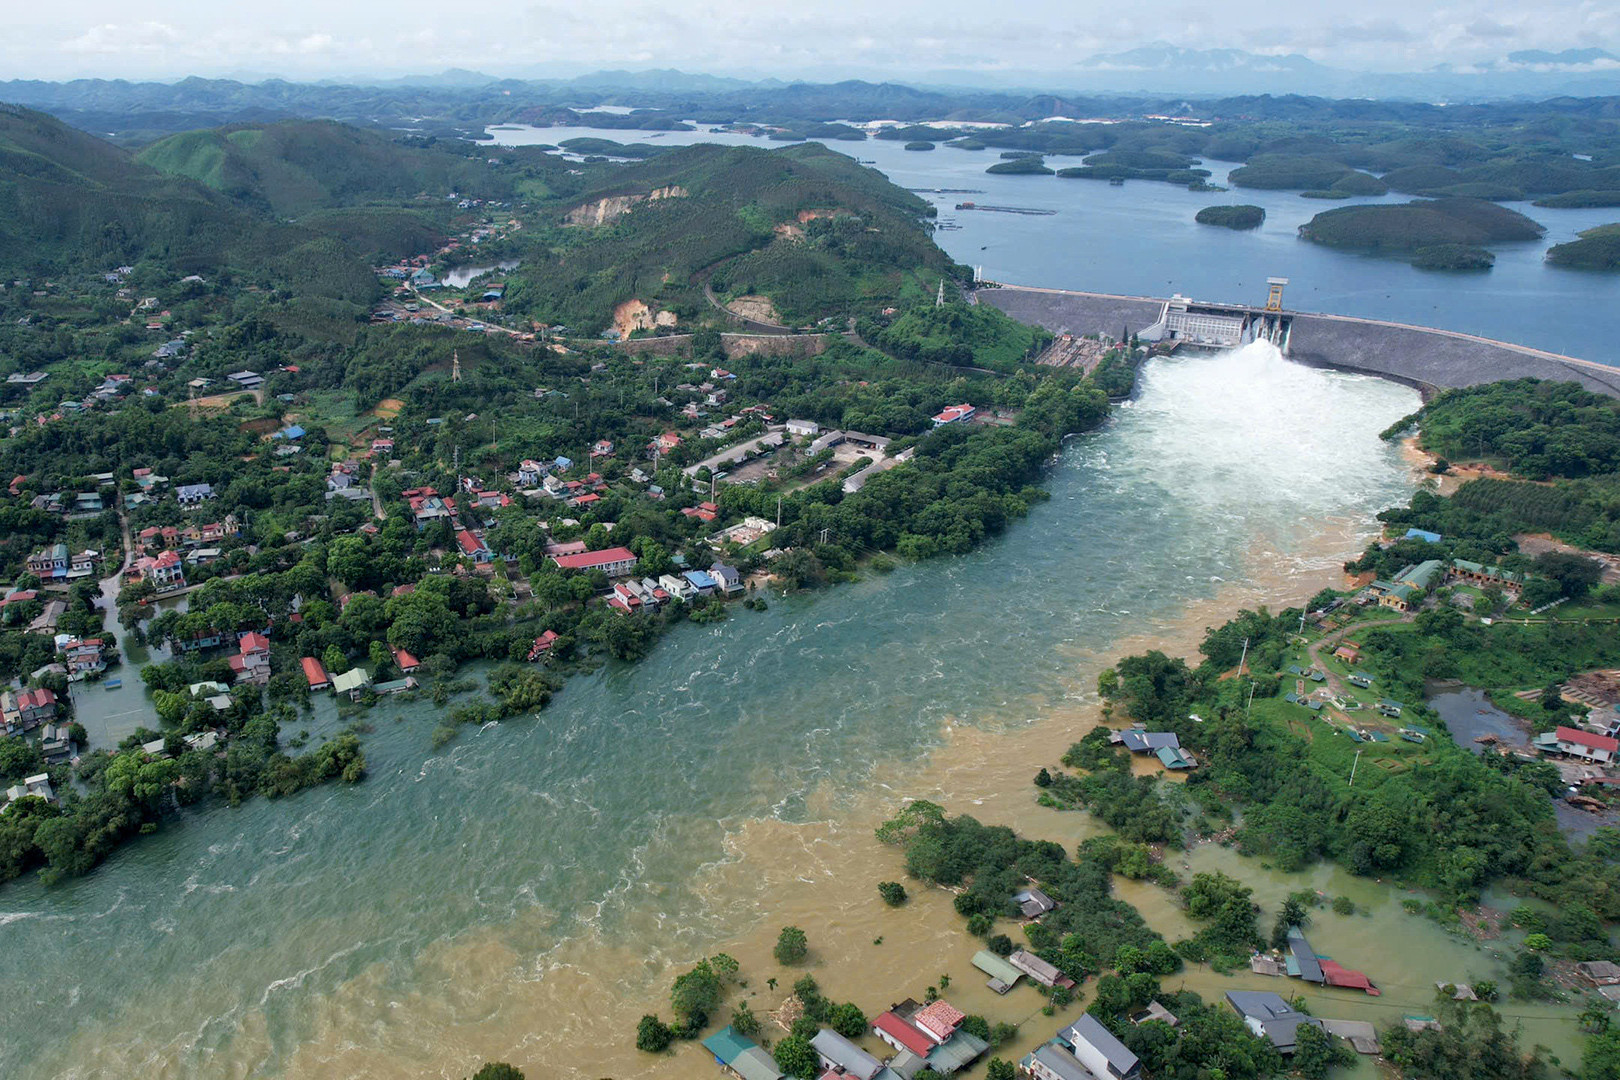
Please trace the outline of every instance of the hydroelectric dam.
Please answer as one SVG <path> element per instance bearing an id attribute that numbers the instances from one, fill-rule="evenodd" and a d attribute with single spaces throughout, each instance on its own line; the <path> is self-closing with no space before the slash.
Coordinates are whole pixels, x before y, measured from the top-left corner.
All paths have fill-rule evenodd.
<path id="1" fill-rule="evenodd" d="M 1443 389 L 1528 377 L 1556 381 L 1575 381 L 1590 390 L 1620 399 L 1620 368 L 1458 332 L 1355 317 L 1291 311 L 1281 307 L 1285 279 L 1273 278 L 1265 305 L 1200 302 L 1183 297 L 1159 298 L 1072 291 L 981 282 L 975 302 L 991 304 L 1017 320 L 1057 333 L 1074 335 L 1136 333 L 1143 339 L 1177 343 L 1178 347 L 1216 349 L 1236 347 L 1258 339 L 1271 340 L 1291 360 L 1309 365 L 1379 376 L 1411 385 L 1428 394 Z"/>

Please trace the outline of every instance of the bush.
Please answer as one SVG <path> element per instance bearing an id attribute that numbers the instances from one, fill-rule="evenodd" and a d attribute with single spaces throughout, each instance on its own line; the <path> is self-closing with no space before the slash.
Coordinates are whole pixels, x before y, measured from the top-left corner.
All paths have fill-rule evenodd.
<path id="1" fill-rule="evenodd" d="M 646 1052 L 657 1053 L 666 1050 L 674 1039 L 674 1031 L 655 1015 L 647 1014 L 642 1017 L 637 1026 L 636 1049 Z"/>
<path id="2" fill-rule="evenodd" d="M 801 964 L 806 957 L 808 950 L 807 937 L 800 928 L 790 926 L 782 928 L 773 953 L 778 963 L 785 965 Z"/>
<path id="3" fill-rule="evenodd" d="M 1345 915 L 1351 915 L 1355 913 L 1356 908 L 1353 902 L 1349 897 L 1343 896 L 1336 896 L 1332 902 L 1332 909 L 1336 914 Z"/>
<path id="4" fill-rule="evenodd" d="M 878 891 L 884 903 L 892 907 L 896 907 L 906 902 L 908 898 L 907 892 L 901 883 L 893 881 L 886 881 L 878 883 Z"/>
<path id="5" fill-rule="evenodd" d="M 490 1062 L 483 1065 L 473 1076 L 470 1080 L 525 1080 L 524 1073 L 516 1067 L 504 1062 Z"/>

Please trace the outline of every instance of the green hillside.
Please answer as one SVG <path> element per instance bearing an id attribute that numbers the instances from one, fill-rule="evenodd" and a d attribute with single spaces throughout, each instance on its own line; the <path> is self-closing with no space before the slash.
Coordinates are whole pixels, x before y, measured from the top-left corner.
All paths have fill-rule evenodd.
<path id="1" fill-rule="evenodd" d="M 1620 270 L 1620 224 L 1610 224 L 1581 231 L 1577 240 L 1553 246 L 1547 253 L 1547 260 L 1553 264 L 1580 269 L 1611 271 Z"/>
<path id="2" fill-rule="evenodd" d="M 505 306 L 540 320 L 592 331 L 605 327 L 616 305 L 635 298 L 676 313 L 683 321 L 712 312 L 703 294 L 704 276 L 719 297 L 768 296 L 780 316 L 795 325 L 845 313 L 859 301 L 870 307 L 920 293 L 918 274 L 926 272 L 928 289 L 953 267 L 922 222 L 928 205 L 877 173 L 816 143 L 776 150 L 703 145 L 680 148 L 634 164 L 593 166 L 573 195 L 555 200 L 556 224 L 526 231 L 523 268 L 508 276 Z M 568 212 L 585 210 L 594 223 L 596 206 L 629 206 L 624 213 L 602 215 L 601 224 L 567 225 Z"/>
<path id="3" fill-rule="evenodd" d="M 366 263 L 372 256 L 418 250 L 438 233 L 431 221 L 409 210 L 329 210 L 306 226 L 291 225 L 236 201 L 209 185 L 154 169 L 145 160 L 39 112 L 0 105 L 0 273 L 23 276 L 99 272 L 121 264 L 160 269 L 165 280 L 194 273 L 210 279 L 233 272 L 245 281 L 284 289 L 304 300 L 339 301 L 355 313 L 374 298 L 377 284 Z M 207 146 L 213 133 L 178 137 L 194 147 Z"/>
<path id="4" fill-rule="evenodd" d="M 423 139 L 405 140 L 328 121 L 285 121 L 259 126 L 241 126 L 186 132 L 162 140 L 141 151 L 136 160 L 166 175 L 188 178 L 238 201 L 283 216 L 298 216 L 313 209 L 400 201 L 421 195 L 440 199 L 452 192 L 479 198 L 505 199 L 512 195 L 512 179 L 487 164 L 477 146 Z"/>

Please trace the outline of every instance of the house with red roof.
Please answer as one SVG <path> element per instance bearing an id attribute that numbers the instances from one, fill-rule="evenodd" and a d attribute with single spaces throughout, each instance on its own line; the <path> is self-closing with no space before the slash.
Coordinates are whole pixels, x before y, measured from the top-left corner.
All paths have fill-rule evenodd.
<path id="1" fill-rule="evenodd" d="M 957 405 L 949 406 L 932 417 L 933 426 L 937 428 L 948 424 L 970 420 L 976 415 L 976 407 L 970 404 L 965 403 Z"/>
<path id="2" fill-rule="evenodd" d="M 54 692 L 46 687 L 20 691 L 6 691 L 0 694 L 0 722 L 4 723 L 5 734 L 12 735 L 34 728 L 55 718 L 59 702 Z"/>
<path id="3" fill-rule="evenodd" d="M 143 556 L 138 559 L 125 579 L 135 581 L 148 581 L 160 592 L 185 587 L 184 567 L 179 552 L 166 549 L 156 556 Z"/>
<path id="4" fill-rule="evenodd" d="M 540 658 L 552 649 L 558 637 L 556 632 L 548 629 L 536 638 L 528 655 L 528 660 L 532 662 Z"/>
<path id="5" fill-rule="evenodd" d="M 1380 996 L 1381 992 L 1364 973 L 1346 968 L 1334 961 L 1324 957 L 1317 957 L 1326 985 L 1335 987 L 1359 989 L 1371 996 Z"/>
<path id="6" fill-rule="evenodd" d="M 1598 764 L 1609 764 L 1614 762 L 1620 750 L 1620 741 L 1614 738 L 1564 726 L 1558 726 L 1553 733 L 1541 733 L 1534 740 L 1535 747 L 1544 752 L 1555 752 Z"/>
<path id="7" fill-rule="evenodd" d="M 403 649 L 396 648 L 392 650 L 395 661 L 402 673 L 408 675 L 415 671 L 420 665 L 420 661 L 409 652 Z"/>
<path id="8" fill-rule="evenodd" d="M 910 1019 L 912 1025 L 937 1042 L 942 1043 L 949 1039 L 965 1019 L 964 1013 L 942 1000 L 938 1000 L 925 1006 L 913 1013 Z"/>
<path id="9" fill-rule="evenodd" d="M 235 676 L 236 681 L 262 685 L 268 682 L 270 675 L 270 644 L 265 635 L 256 631 L 249 631 L 239 638 L 239 653 L 228 658 L 228 663 Z"/>
<path id="10" fill-rule="evenodd" d="M 640 612 L 643 606 L 642 598 L 629 586 L 621 583 L 615 586 L 613 590 L 607 597 L 608 606 L 627 614 L 634 614 Z"/>
<path id="11" fill-rule="evenodd" d="M 312 657 L 303 657 L 300 662 L 310 690 L 319 691 L 330 689 L 331 685 L 331 679 L 323 664 L 319 659 Z"/>
<path id="12" fill-rule="evenodd" d="M 907 1051 L 920 1058 L 926 1058 L 936 1043 L 925 1034 L 890 1010 L 879 1015 L 872 1024 L 874 1034 L 882 1041 L 900 1051 Z"/>
<path id="13" fill-rule="evenodd" d="M 482 539 L 470 531 L 464 529 L 457 533 L 456 539 L 458 547 L 463 555 L 479 563 L 490 562 L 493 558 L 493 554 L 484 543 Z"/>
<path id="14" fill-rule="evenodd" d="M 552 556 L 553 563 L 562 569 L 583 571 L 600 570 L 610 577 L 624 576 L 634 571 L 638 557 L 629 549 L 621 546 L 597 551 L 590 551 L 574 554 Z"/>

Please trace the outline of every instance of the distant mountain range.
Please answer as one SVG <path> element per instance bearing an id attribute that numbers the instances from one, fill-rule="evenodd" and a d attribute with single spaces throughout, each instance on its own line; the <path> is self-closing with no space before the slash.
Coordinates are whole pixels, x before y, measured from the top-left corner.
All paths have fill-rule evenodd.
<path id="1" fill-rule="evenodd" d="M 1501 60 L 1467 66 L 1440 64 L 1426 71 L 1401 73 L 1355 71 L 1331 67 L 1297 54 L 1262 54 L 1233 49 L 1191 49 L 1162 42 L 1117 53 L 1094 56 L 1082 61 L 1062 85 L 1074 91 L 1177 92 L 1200 96 L 1264 93 L 1427 101 L 1481 101 L 1557 96 L 1603 96 L 1620 93 L 1620 58 L 1600 48 L 1587 48 L 1551 52 L 1532 49 L 1510 53 Z"/>
<path id="2" fill-rule="evenodd" d="M 274 78 L 255 82 L 190 77 L 167 83 L 88 79 L 64 82 L 0 81 L 0 99 L 49 112 L 84 130 L 138 145 L 184 130 L 288 118 L 328 118 L 362 126 L 408 127 L 425 134 L 464 135 L 499 122 L 578 122 L 574 111 L 608 105 L 654 113 L 593 120 L 601 126 L 664 128 L 681 118 L 707 123 L 756 122 L 793 126 L 807 121 L 892 119 L 1020 122 L 1053 116 L 1090 117 L 1153 114 L 1261 116 L 1294 109 L 1297 98 L 1329 99 L 1330 107 L 1399 111 L 1426 103 L 1513 103 L 1584 99 L 1580 106 L 1613 116 L 1620 102 L 1592 103 L 1620 97 L 1620 57 L 1598 48 L 1517 51 L 1490 63 L 1397 74 L 1338 70 L 1297 54 L 1265 54 L 1233 49 L 1194 49 L 1159 43 L 1089 58 L 1066 70 L 1002 75 L 994 88 L 985 73 L 935 72 L 911 82 L 753 80 L 664 69 L 602 71 L 565 79 L 514 79 L 462 69 L 386 80 L 297 83 Z"/>

